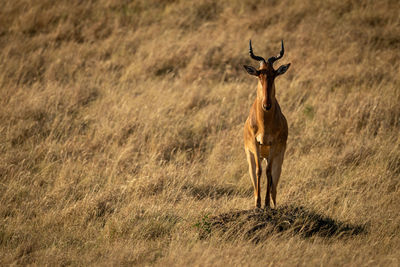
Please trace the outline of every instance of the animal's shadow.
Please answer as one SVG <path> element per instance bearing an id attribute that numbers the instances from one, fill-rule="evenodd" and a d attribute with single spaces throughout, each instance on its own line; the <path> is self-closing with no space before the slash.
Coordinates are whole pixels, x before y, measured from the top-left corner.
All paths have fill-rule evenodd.
<path id="1" fill-rule="evenodd" d="M 336 237 L 340 238 L 358 235 L 366 232 L 364 225 L 351 225 L 328 217 L 309 210 L 303 207 L 282 206 L 275 209 L 254 209 L 250 210 L 234 211 L 214 216 L 205 216 L 195 225 L 198 229 L 200 238 L 207 238 L 214 234 L 221 234 L 226 238 L 231 238 L 235 239 L 242 238 L 249 239 L 256 243 L 265 239 L 270 235 L 274 233 L 279 233 L 293 235 L 298 235 L 304 238 L 308 238 L 314 235 L 329 238 Z"/>

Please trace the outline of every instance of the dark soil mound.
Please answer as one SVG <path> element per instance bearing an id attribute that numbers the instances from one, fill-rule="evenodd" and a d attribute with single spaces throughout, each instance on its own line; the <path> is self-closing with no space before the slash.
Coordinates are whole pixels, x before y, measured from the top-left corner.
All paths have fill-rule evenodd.
<path id="1" fill-rule="evenodd" d="M 257 242 L 264 239 L 272 233 L 284 232 L 290 234 L 297 234 L 305 238 L 316 235 L 324 237 L 340 237 L 357 235 L 365 232 L 365 227 L 360 225 L 350 225 L 316 213 L 303 207 L 282 206 L 276 209 L 256 209 L 239 211 L 235 211 L 214 216 L 205 216 L 194 226 L 198 227 L 201 238 L 205 238 L 216 232 L 221 233 L 228 238 L 245 238 Z"/>

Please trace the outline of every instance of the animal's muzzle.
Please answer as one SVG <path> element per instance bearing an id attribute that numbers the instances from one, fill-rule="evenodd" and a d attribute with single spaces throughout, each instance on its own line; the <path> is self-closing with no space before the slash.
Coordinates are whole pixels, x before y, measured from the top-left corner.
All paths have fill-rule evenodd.
<path id="1" fill-rule="evenodd" d="M 269 103 L 265 104 L 262 105 L 262 106 L 264 110 L 270 110 L 271 108 L 271 104 Z"/>

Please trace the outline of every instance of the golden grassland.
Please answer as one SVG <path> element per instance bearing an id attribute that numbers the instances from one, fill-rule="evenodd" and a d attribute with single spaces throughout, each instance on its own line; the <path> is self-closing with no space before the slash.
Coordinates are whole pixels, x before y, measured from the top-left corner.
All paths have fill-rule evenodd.
<path id="1" fill-rule="evenodd" d="M 226 2 L 162 0 L 114 1 L 109 0 L 87 1 L 6 1 L 1 2 L 0 19 L 0 265 L 16 264 L 51 265 L 227 265 L 320 265 L 399 266 L 400 260 L 400 22 L 398 1 L 273 1 L 230 1 Z M 256 54 L 269 58 L 279 52 L 281 38 L 285 41 L 286 54 L 279 63 L 293 63 L 287 73 L 276 80 L 277 97 L 289 124 L 288 146 L 278 191 L 278 209 L 265 211 L 253 210 L 253 194 L 243 147 L 242 128 L 255 94 L 256 80 L 244 71 L 242 64 L 258 65 L 248 57 L 248 41 L 251 37 Z"/>

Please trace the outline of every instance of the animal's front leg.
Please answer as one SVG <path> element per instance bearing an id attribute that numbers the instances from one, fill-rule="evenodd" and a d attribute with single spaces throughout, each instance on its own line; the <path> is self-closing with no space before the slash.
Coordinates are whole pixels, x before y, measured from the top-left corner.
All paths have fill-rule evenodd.
<path id="1" fill-rule="evenodd" d="M 248 150 L 247 148 L 246 150 L 246 154 L 249 167 L 249 171 L 250 177 L 253 185 L 254 193 L 255 205 L 257 208 L 257 202 L 258 200 L 260 204 L 260 198 L 257 198 L 258 194 L 259 195 L 258 187 L 256 167 L 256 155 Z"/>
<path id="2" fill-rule="evenodd" d="M 287 146 L 283 145 L 276 151 L 274 151 L 274 157 L 271 168 L 272 179 L 271 196 L 272 200 L 274 204 L 274 208 L 276 208 L 276 206 L 277 186 L 281 175 L 282 166 L 286 147 Z"/>
<path id="3" fill-rule="evenodd" d="M 266 169 L 267 183 L 267 187 L 265 201 L 265 209 L 270 208 L 270 195 L 272 183 L 272 179 L 271 166 L 271 161 L 269 161 Z"/>
<path id="4" fill-rule="evenodd" d="M 261 190 L 261 178 L 262 172 L 261 161 L 259 157 L 259 155 L 256 155 L 255 161 L 256 163 L 256 172 L 257 180 L 256 187 L 255 204 L 257 208 L 261 208 L 261 194 L 260 196 Z M 257 154 L 259 154 L 258 152 Z"/>

